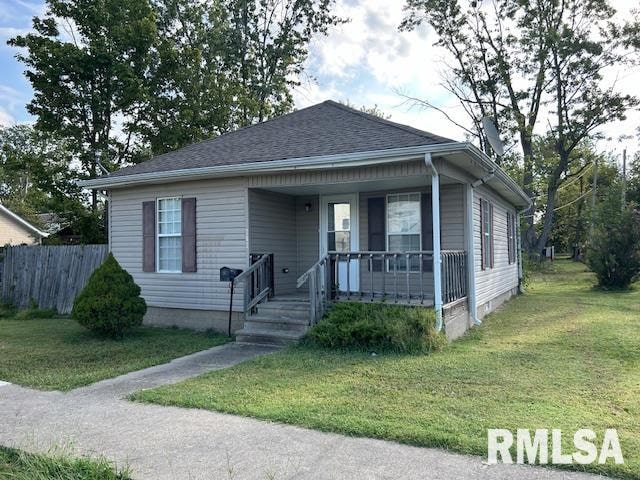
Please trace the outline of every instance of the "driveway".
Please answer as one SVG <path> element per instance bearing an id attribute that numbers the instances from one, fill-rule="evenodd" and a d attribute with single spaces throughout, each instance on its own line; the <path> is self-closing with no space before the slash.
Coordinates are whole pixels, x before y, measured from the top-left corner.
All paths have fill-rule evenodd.
<path id="1" fill-rule="evenodd" d="M 602 477 L 543 468 L 512 465 L 486 466 L 480 458 L 449 453 L 441 450 L 414 447 L 378 440 L 348 437 L 208 411 L 132 403 L 121 398 L 130 392 L 180 380 L 210 370 L 226 367 L 257 355 L 270 353 L 274 348 L 228 344 L 179 359 L 167 364 L 132 373 L 66 393 L 37 391 L 8 384 L 0 385 L 0 444 L 38 452 L 53 446 L 67 445 L 80 454 L 103 455 L 120 465 L 129 464 L 136 479 L 170 480 L 233 479 L 500 479 L 594 479 Z"/>

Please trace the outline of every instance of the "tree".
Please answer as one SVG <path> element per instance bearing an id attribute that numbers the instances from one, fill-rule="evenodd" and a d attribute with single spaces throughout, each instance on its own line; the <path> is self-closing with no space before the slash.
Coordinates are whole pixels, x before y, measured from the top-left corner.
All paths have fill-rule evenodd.
<path id="1" fill-rule="evenodd" d="M 350 102 L 348 99 L 344 102 L 340 102 L 346 106 L 353 109 L 358 110 L 364 113 L 378 117 L 385 120 L 391 120 L 391 115 L 387 113 L 380 108 L 375 103 L 373 106 L 369 107 L 365 105 L 358 107 Z"/>
<path id="2" fill-rule="evenodd" d="M 298 84 L 298 78 L 308 54 L 308 46 L 314 36 L 325 34 L 329 26 L 343 21 L 330 12 L 336 0 L 210 0 L 199 2 L 184 0 L 154 0 L 154 7 L 158 13 L 159 42 L 153 53 L 154 60 L 151 75 L 151 92 L 139 130 L 149 140 L 153 153 L 160 153 L 285 113 L 293 107 L 291 88 Z"/>
<path id="3" fill-rule="evenodd" d="M 35 32 L 13 38 L 7 43 L 27 50 L 15 56 L 27 66 L 26 74 L 36 94 L 27 107 L 28 112 L 37 117 L 36 127 L 40 130 L 53 133 L 67 141 L 81 167 L 84 175 L 93 178 L 100 173 L 98 159 L 109 169 L 135 158 L 131 125 L 135 123 L 142 102 L 146 96 L 145 75 L 150 65 L 150 48 L 156 37 L 155 16 L 147 0 L 47 0 L 47 12 L 44 18 L 34 17 L 33 24 Z M 93 191 L 92 208 L 97 207 L 97 196 Z"/>
<path id="4" fill-rule="evenodd" d="M 621 186 L 619 181 L 609 189 L 604 200 L 600 205 L 597 212 L 595 230 L 589 241 L 587 253 L 587 263 L 597 276 L 599 286 L 606 288 L 628 288 L 640 274 L 640 211 L 636 210 L 633 205 L 622 204 Z"/>
<path id="5" fill-rule="evenodd" d="M 121 267 L 110 252 L 104 263 L 93 272 L 86 285 L 74 302 L 71 317 L 85 327 L 98 333 L 116 338 L 122 338 L 127 330 L 142 324 L 147 308 L 145 300 L 140 296 L 141 290 L 129 273 Z"/>
<path id="6" fill-rule="evenodd" d="M 496 0 L 486 6 L 477 1 L 407 0 L 407 15 L 400 28 L 410 29 L 427 22 L 438 34 L 437 44 L 449 53 L 454 62 L 444 84 L 459 100 L 474 124 L 468 133 L 477 137 L 485 151 L 489 150 L 481 129 L 480 119 L 486 116 L 492 118 L 502 132 L 514 137 L 521 149 L 523 161 L 521 183 L 524 190 L 535 202 L 526 216 L 527 223 L 523 238 L 525 247 L 531 255 L 537 255 L 546 244 L 554 222 L 556 194 L 562 183 L 581 173 L 576 167 L 574 150 L 585 140 L 593 136 L 599 127 L 611 121 L 624 119 L 626 110 L 638 104 L 637 98 L 619 92 L 603 81 L 603 70 L 614 65 L 633 64 L 636 60 L 635 51 L 640 43 L 638 18 L 630 18 L 623 24 L 617 23 L 614 17 L 615 11 L 606 0 L 553 0 L 526 2 L 515 0 Z M 552 139 L 557 161 L 548 174 L 545 184 L 536 189 L 534 174 L 536 163 L 534 148 L 534 132 L 536 128 Z M 536 230 L 533 212 L 543 205 L 541 228 Z M 421 105 L 433 106 L 428 100 L 422 100 Z"/>
<path id="7" fill-rule="evenodd" d="M 45 228 L 36 213 L 53 213 L 65 227 L 69 227 L 79 238 L 80 243 L 106 243 L 101 207 L 91 213 L 87 208 L 87 197 L 74 181 L 78 176 L 78 172 L 69 167 L 75 155 L 70 151 L 68 142 L 38 130 L 28 125 L 18 125 L 0 130 L 0 202 L 38 226 Z M 49 237 L 46 241 L 51 242 L 56 238 Z"/>
<path id="8" fill-rule="evenodd" d="M 69 201 L 81 203 L 81 193 L 74 181 L 74 172 L 68 168 L 72 157 L 65 142 L 47 135 L 27 125 L 18 125 L 0 130 L 0 202 L 17 213 L 37 224 L 38 220 L 33 214 L 49 211 L 56 205 Z"/>

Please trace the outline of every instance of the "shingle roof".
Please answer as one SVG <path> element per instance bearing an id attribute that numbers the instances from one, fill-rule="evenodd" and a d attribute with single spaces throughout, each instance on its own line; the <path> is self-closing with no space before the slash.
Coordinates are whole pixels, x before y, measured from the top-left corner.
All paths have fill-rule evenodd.
<path id="1" fill-rule="evenodd" d="M 212 166 L 237 164 L 370 151 L 452 142 L 452 140 L 377 117 L 329 100 L 258 124 L 247 127 L 187 146 L 178 150 L 154 157 L 142 163 L 121 169 L 110 176 L 169 171 Z"/>

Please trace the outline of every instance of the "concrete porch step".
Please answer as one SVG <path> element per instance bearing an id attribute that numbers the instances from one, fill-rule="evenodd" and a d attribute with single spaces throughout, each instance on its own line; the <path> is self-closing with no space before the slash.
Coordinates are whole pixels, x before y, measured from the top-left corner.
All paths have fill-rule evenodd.
<path id="1" fill-rule="evenodd" d="M 236 332 L 236 342 L 240 343 L 283 346 L 295 343 L 304 336 L 304 332 L 294 332 L 273 330 L 257 329 L 248 329 L 246 327 Z"/>
<path id="2" fill-rule="evenodd" d="M 287 319 L 308 321 L 309 317 L 309 304 L 288 302 L 269 301 L 262 303 L 257 306 L 258 315 Z"/>
<path id="3" fill-rule="evenodd" d="M 247 319 L 244 324 L 243 330 L 250 331 L 272 331 L 296 333 L 300 333 L 304 334 L 308 329 L 307 323 L 294 323 L 288 322 L 275 318 L 260 318 L 256 316 L 252 316 Z"/>
<path id="4" fill-rule="evenodd" d="M 283 315 L 273 315 L 259 312 L 259 313 L 247 317 L 246 322 L 255 322 L 263 324 L 275 324 L 280 323 L 295 326 L 300 326 L 298 325 L 307 326 L 309 323 L 308 318 L 295 317 L 291 317 Z"/>

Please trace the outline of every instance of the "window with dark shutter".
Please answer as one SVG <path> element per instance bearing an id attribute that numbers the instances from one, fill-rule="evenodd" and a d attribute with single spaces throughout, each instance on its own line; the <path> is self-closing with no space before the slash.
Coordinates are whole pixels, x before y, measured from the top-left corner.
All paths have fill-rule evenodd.
<path id="1" fill-rule="evenodd" d="M 143 228 L 142 263 L 143 263 L 142 268 L 144 272 L 155 272 L 156 266 L 156 234 L 155 236 L 156 224 L 155 218 L 156 210 L 156 201 L 148 201 L 142 203 L 142 224 Z"/>
<path id="2" fill-rule="evenodd" d="M 182 272 L 197 272 L 196 234 L 196 198 L 182 198 Z"/>
<path id="3" fill-rule="evenodd" d="M 368 249 L 371 251 L 385 251 L 385 238 L 386 234 L 385 227 L 385 197 L 374 197 L 368 199 Z M 377 259 L 372 261 L 372 267 L 374 272 L 381 272 L 383 268 L 383 263 L 382 259 Z"/>
<path id="4" fill-rule="evenodd" d="M 480 213 L 481 247 L 481 266 L 482 270 L 494 267 L 494 244 L 493 211 L 493 205 L 489 202 L 481 198 L 480 199 Z"/>

